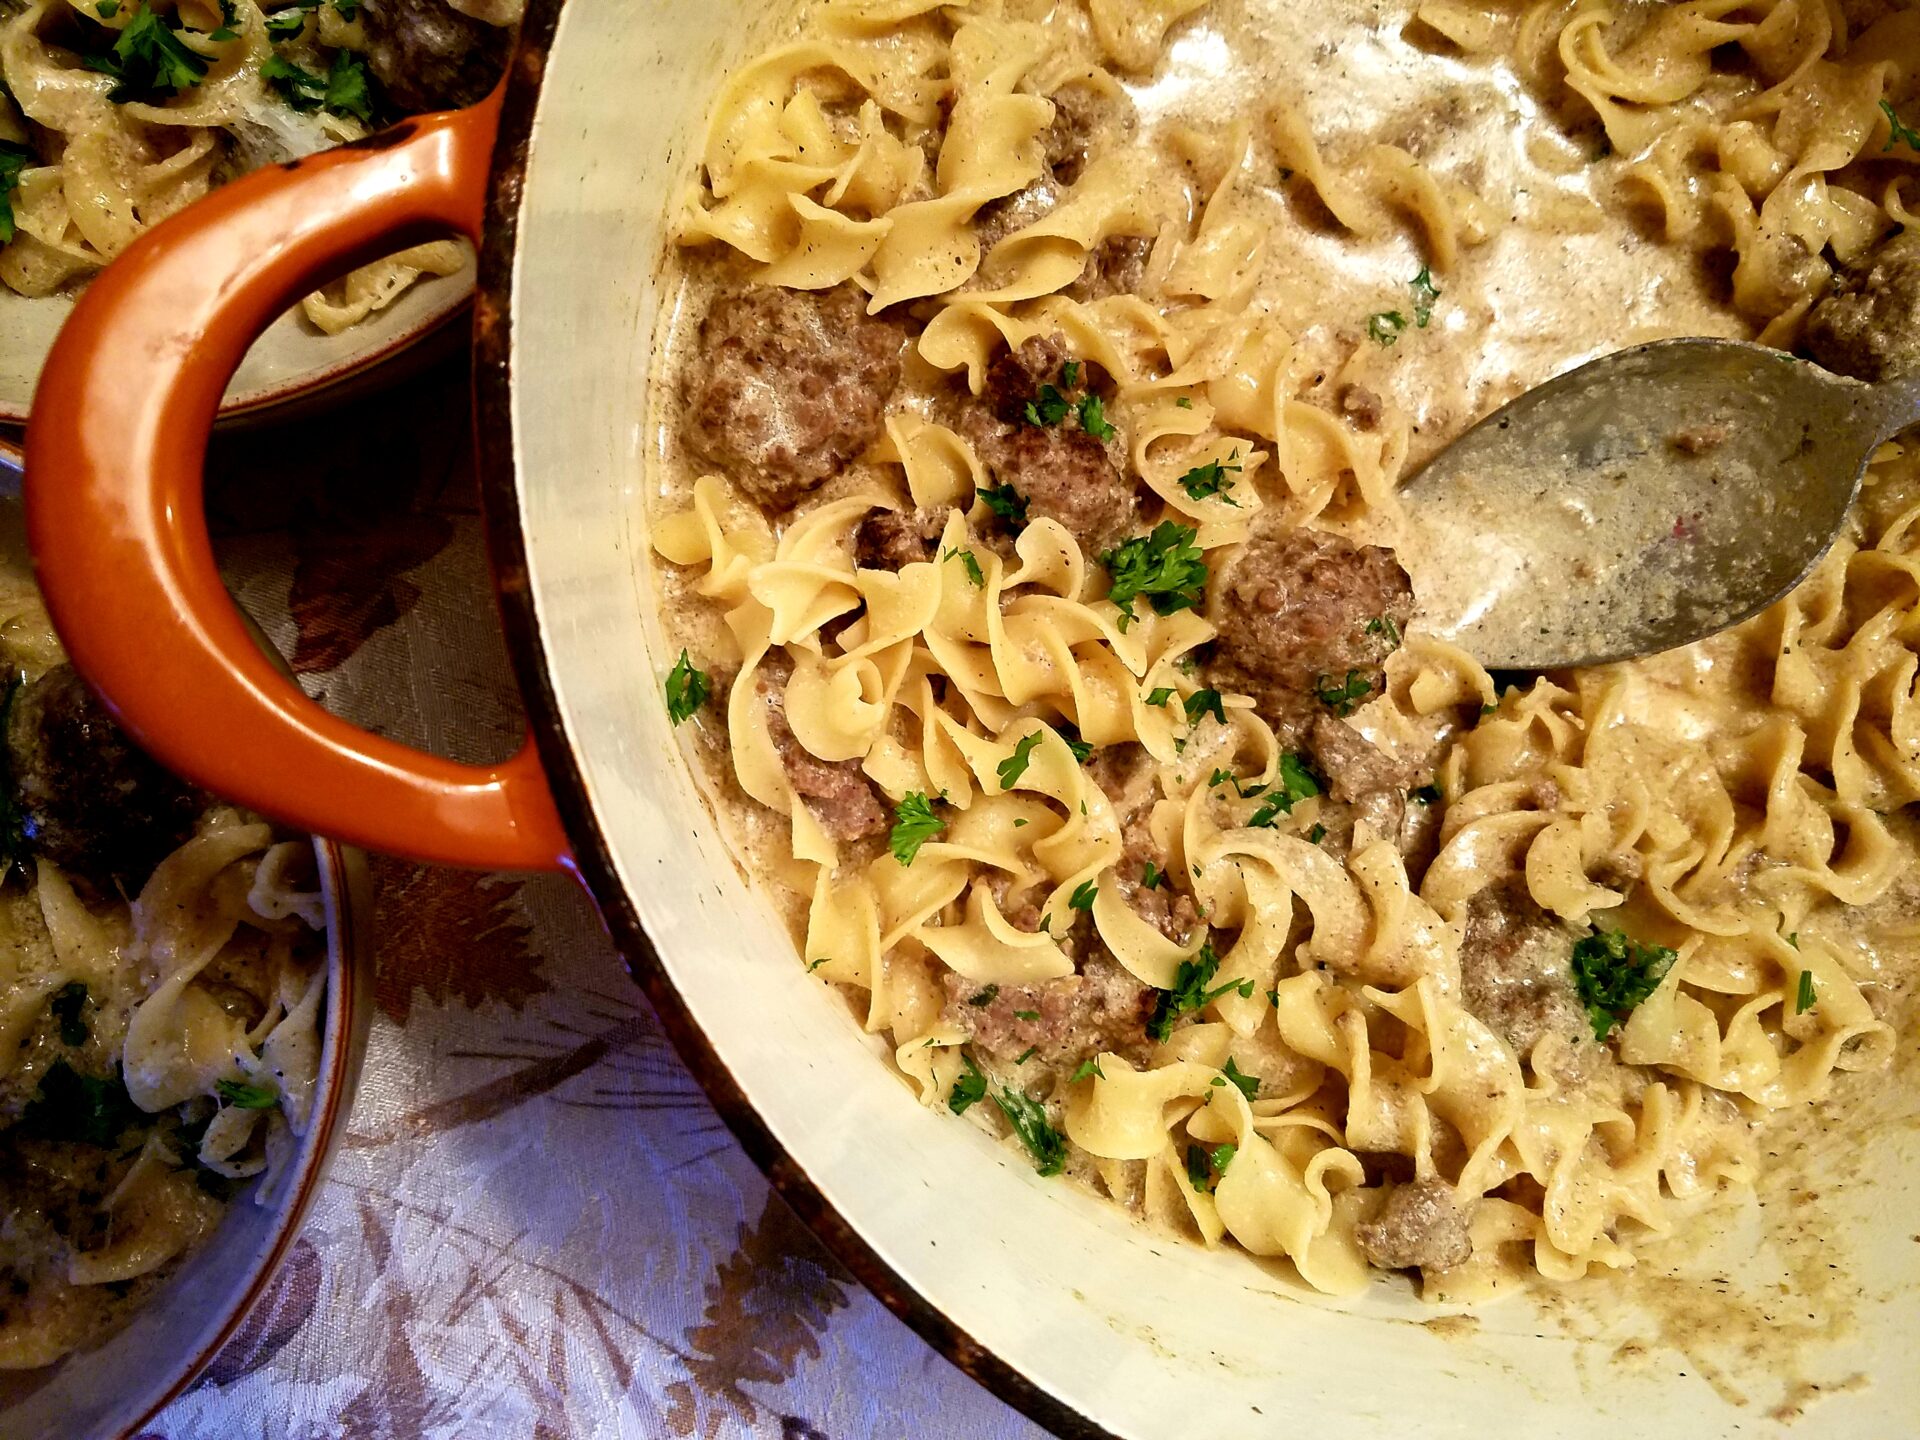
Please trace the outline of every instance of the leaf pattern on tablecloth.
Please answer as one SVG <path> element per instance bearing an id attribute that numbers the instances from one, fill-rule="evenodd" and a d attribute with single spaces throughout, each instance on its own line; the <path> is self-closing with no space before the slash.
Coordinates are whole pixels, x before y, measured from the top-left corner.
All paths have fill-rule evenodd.
<path id="1" fill-rule="evenodd" d="M 236 1382 L 266 1366 L 299 1330 L 316 1308 L 325 1271 L 318 1251 L 306 1237 L 298 1238 L 261 1300 L 204 1372 L 199 1384 L 221 1386 Z"/>
<path id="2" fill-rule="evenodd" d="M 515 902 L 523 881 L 471 872 L 421 867 L 390 860 L 374 860 L 373 874 L 379 897 L 374 922 L 377 937 L 375 1000 L 381 1012 L 400 1025 L 407 1022 L 416 992 L 439 1005 L 456 1001 L 471 1009 L 492 998 L 517 1010 L 550 987 L 537 971 L 529 923 Z"/>
<path id="3" fill-rule="evenodd" d="M 703 1323 L 686 1330 L 685 1337 L 695 1356 L 687 1361 L 689 1380 L 666 1386 L 669 1423 L 675 1435 L 720 1440 L 729 1417 L 742 1424 L 759 1420 L 763 1403 L 742 1387 L 749 1385 L 779 1386 L 793 1378 L 802 1359 L 816 1359 L 834 1313 L 849 1306 L 852 1280 L 845 1275 L 783 1201 L 769 1191 L 757 1223 L 740 1225 L 737 1250 L 717 1267 L 707 1285 Z M 783 1437 L 797 1417 L 782 1417 Z"/>
<path id="4" fill-rule="evenodd" d="M 411 513 L 378 518 L 371 524 L 301 528 L 294 531 L 296 561 L 289 602 L 298 635 L 291 663 L 297 675 L 337 669 L 380 630 L 401 620 L 419 601 L 422 591 L 405 573 L 425 565 L 447 547 L 454 535 L 454 522 L 437 513 Z"/>
<path id="5" fill-rule="evenodd" d="M 430 1427 L 441 1425 L 460 1413 L 459 1397 L 440 1390 L 427 1379 L 415 1350 L 411 1327 L 415 1319 L 415 1299 L 411 1292 L 390 1275 L 394 1257 L 391 1225 L 371 1202 L 363 1198 L 358 1209 L 362 1237 L 381 1277 L 376 1294 L 362 1313 L 375 1338 L 369 1349 L 377 1365 L 360 1390 L 339 1412 L 340 1440 L 426 1440 Z"/>

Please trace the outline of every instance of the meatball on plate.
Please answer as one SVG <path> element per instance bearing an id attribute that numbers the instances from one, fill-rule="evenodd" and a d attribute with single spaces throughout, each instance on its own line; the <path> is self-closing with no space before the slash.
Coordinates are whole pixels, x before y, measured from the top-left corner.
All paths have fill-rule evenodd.
<path id="1" fill-rule="evenodd" d="M 0 5 L 0 423 L 24 421 L 40 364 L 80 290 L 149 227 L 243 173 L 356 141 L 411 116 L 482 101 L 504 69 L 521 0 L 285 0 L 12 0 Z M 231 416 L 331 391 L 435 332 L 465 305 L 474 280 L 470 248 L 457 238 L 429 238 L 328 277 L 261 337 L 228 385 L 223 409 Z"/>

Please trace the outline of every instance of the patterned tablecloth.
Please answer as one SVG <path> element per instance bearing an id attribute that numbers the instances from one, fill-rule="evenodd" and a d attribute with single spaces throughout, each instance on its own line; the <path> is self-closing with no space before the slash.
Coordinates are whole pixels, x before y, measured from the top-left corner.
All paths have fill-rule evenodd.
<path id="1" fill-rule="evenodd" d="M 769 1436 L 788 1440 L 1037 1436 L 1042 1433 L 949 1366 L 843 1272 L 768 1188 L 677 1059 L 579 889 L 563 878 L 472 874 L 375 861 L 377 1008 L 364 1081 L 318 1204 L 268 1296 L 198 1384 L 150 1426 L 145 1440 L 426 1440 Z M 465 355 L 454 355 L 352 412 L 226 435 L 214 445 L 208 497 L 223 566 L 235 595 L 291 658 L 308 692 L 339 713 L 391 736 L 467 760 L 504 756 L 521 726 L 492 606 L 470 458 Z"/>

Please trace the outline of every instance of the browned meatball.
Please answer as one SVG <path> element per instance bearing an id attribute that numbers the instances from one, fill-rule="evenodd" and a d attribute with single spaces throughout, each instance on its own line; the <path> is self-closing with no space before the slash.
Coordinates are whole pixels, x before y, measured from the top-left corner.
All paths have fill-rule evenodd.
<path id="1" fill-rule="evenodd" d="M 197 793 L 137 748 L 70 665 L 59 665 L 15 693 L 7 714 L 6 739 L 15 803 L 20 814 L 23 838 L 35 853 L 104 887 L 138 888 L 166 854 L 190 837 L 203 803 Z"/>
<path id="2" fill-rule="evenodd" d="M 1464 1263 L 1472 1254 L 1468 1212 L 1457 1204 L 1453 1187 L 1436 1178 L 1393 1186 L 1377 1218 L 1356 1226 L 1355 1237 L 1371 1264 L 1386 1269 L 1444 1269 Z"/>
<path id="3" fill-rule="evenodd" d="M 1590 1040 L 1591 1029 L 1574 986 L 1571 961 L 1573 943 L 1580 933 L 1534 903 L 1523 880 L 1515 878 L 1479 891 L 1470 902 L 1460 956 L 1463 1005 L 1496 1032 L 1524 1062 L 1542 1036 L 1555 1031 L 1574 1043 Z"/>
<path id="4" fill-rule="evenodd" d="M 775 509 L 785 509 L 841 469 L 879 436 L 888 400 L 900 380 L 904 334 L 899 324 L 867 316 L 862 293 L 844 284 L 821 294 L 760 286 L 717 298 L 703 322 L 686 384 L 685 436 L 692 450 L 726 470 L 752 498 Z"/>
<path id="5" fill-rule="evenodd" d="M 1026 502 L 1027 519 L 1052 518 L 1067 528 L 1090 555 L 1096 555 L 1126 535 L 1137 513 L 1137 493 L 1105 443 L 1082 428 L 1080 404 L 1090 392 L 1090 366 L 1073 359 L 1062 336 L 1028 338 L 1018 349 L 1002 353 L 989 367 L 983 405 L 969 405 L 960 425 L 997 485 L 1012 485 Z M 1049 385 L 1066 407 L 1056 418 L 1035 405 Z"/>
<path id="6" fill-rule="evenodd" d="M 885 832 L 889 827 L 889 814 L 856 760 L 830 762 L 819 759 L 801 745 L 788 725 L 784 709 L 784 687 L 790 667 L 775 663 L 763 668 L 757 679 L 757 688 L 766 710 L 769 733 L 792 788 L 831 837 L 840 843 L 851 843 Z"/>
<path id="7" fill-rule="evenodd" d="M 414 113 L 469 106 L 484 98 L 503 74 L 512 42 L 512 28 L 492 25 L 469 16 L 441 0 L 364 0 L 362 7 L 367 62 L 391 102 L 402 111 Z"/>
<path id="8" fill-rule="evenodd" d="M 907 564 L 925 561 L 931 557 L 948 512 L 945 507 L 930 507 L 925 510 L 909 512 L 876 511 L 865 518 L 855 532 L 854 545 L 856 564 L 863 568 L 897 571 Z"/>
<path id="9" fill-rule="evenodd" d="M 1344 715 L 1383 690 L 1385 660 L 1396 647 L 1414 606 L 1409 577 L 1389 549 L 1356 545 L 1337 535 L 1305 528 L 1252 537 L 1228 565 L 1216 598 L 1218 638 L 1209 674 L 1217 686 L 1251 695 L 1285 740 L 1292 744 L 1318 714 Z"/>
<path id="10" fill-rule="evenodd" d="M 1809 314 L 1805 334 L 1806 348 L 1820 364 L 1839 373 L 1873 381 L 1920 371 L 1920 231 L 1908 230 L 1881 244 L 1864 262 L 1844 275 L 1834 292 L 1817 304 Z"/>
<path id="11" fill-rule="evenodd" d="M 1144 236 L 1116 236 L 1103 241 L 1090 252 L 1080 277 L 1067 287 L 1066 294 L 1076 300 L 1091 301 L 1113 296 L 1139 293 L 1145 282 L 1146 266 L 1152 250 L 1152 240 Z"/>

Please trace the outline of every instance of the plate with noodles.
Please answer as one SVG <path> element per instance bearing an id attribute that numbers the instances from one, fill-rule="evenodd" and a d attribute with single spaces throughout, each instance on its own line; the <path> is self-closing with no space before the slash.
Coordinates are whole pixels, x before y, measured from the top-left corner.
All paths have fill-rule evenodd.
<path id="1" fill-rule="evenodd" d="M 40 364 L 79 290 L 144 231 L 237 175 L 360 139 L 409 115 L 472 103 L 485 95 L 505 65 L 519 0 L 266 0 L 5 0 L 0 5 L 0 421 L 24 421 Z M 459 241 L 431 240 L 358 267 L 308 294 L 256 344 L 227 390 L 227 413 L 257 410 L 333 386 L 428 335 L 462 307 L 472 287 L 471 251 Z"/>
<path id="2" fill-rule="evenodd" d="M 1920 370 L 1920 7 L 1828 0 L 870 0 L 629 12 L 537 0 L 501 116 L 453 117 L 419 144 L 490 159 L 477 388 L 496 573 L 538 748 L 477 771 L 411 755 L 303 710 L 216 628 L 229 611 L 189 518 L 193 463 L 138 434 L 100 444 L 77 410 L 111 378 L 179 428 L 198 423 L 199 394 L 155 347 L 139 304 L 91 306 L 29 435 L 36 552 L 77 659 L 171 764 L 315 825 L 438 859 L 578 866 L 687 1059 L 775 1182 L 853 1270 L 955 1361 L 1060 1433 L 1093 1436 L 1777 1434 L 1905 1434 L 1919 1410 L 1920 1252 L 1907 1199 L 1920 1184 L 1919 436 L 1876 453 L 1844 538 L 1801 587 L 1754 620 L 1672 653 L 1554 674 L 1491 671 L 1426 608 L 1439 576 L 1497 586 L 1518 557 L 1426 522 L 1408 476 L 1483 414 L 1598 354 L 1679 335 L 1755 339 L 1864 378 Z M 126 297 L 175 292 L 239 332 L 283 295 L 276 269 L 237 250 L 215 277 L 190 271 L 219 235 L 204 211 L 125 279 Z M 228 222 L 308 198 L 411 225 L 432 207 L 357 203 L 333 168 L 241 181 Z M 199 741 L 206 722 L 256 737 L 239 758 Z M 368 191 L 417 159 L 355 156 Z M 141 662 L 158 645 L 174 659 L 167 688 Z"/>
<path id="3" fill-rule="evenodd" d="M 118 1435 L 137 1427 L 210 1359 L 259 1293 L 306 1211 L 345 1104 L 365 1025 L 356 1025 L 348 860 L 337 848 L 291 835 L 179 782 L 134 748 L 66 662 L 26 569 L 17 503 L 0 508 L 0 661 L 5 665 L 5 873 L 0 879 L 0 1236 L 0 1428 L 21 1440 Z"/>

